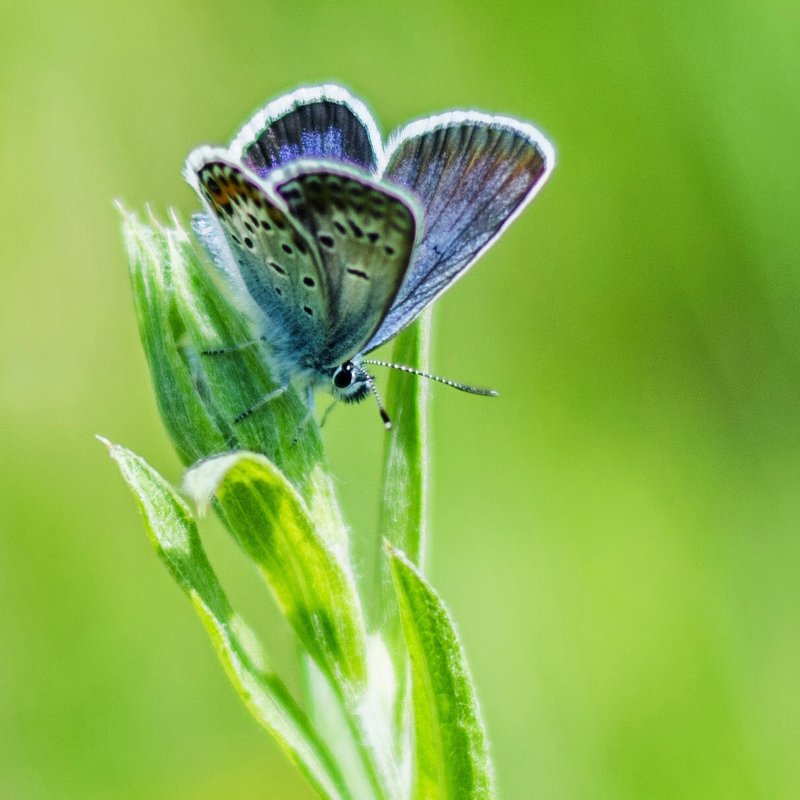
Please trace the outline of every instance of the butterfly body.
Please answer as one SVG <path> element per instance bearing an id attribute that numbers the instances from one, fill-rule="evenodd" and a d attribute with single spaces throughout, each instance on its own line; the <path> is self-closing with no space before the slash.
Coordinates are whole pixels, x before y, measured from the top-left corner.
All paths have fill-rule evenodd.
<path id="1" fill-rule="evenodd" d="M 203 200 L 208 213 L 195 219 L 195 229 L 216 264 L 240 291 L 257 320 L 261 338 L 269 345 L 277 380 L 282 388 L 292 382 L 305 387 L 310 404 L 314 388 L 326 388 L 338 399 L 353 403 L 371 393 L 372 379 L 362 364 L 363 355 L 393 337 L 466 270 L 540 188 L 553 166 L 553 149 L 533 127 L 513 120 L 459 111 L 411 124 L 395 134 L 384 152 L 375 124 L 362 104 L 339 86 L 324 86 L 300 90 L 270 103 L 245 126 L 228 149 L 201 147 L 189 154 L 184 175 Z"/>

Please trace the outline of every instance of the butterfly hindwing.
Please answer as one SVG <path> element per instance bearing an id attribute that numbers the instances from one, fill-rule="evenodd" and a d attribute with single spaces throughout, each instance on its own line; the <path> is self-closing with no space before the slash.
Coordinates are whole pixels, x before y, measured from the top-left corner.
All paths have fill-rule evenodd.
<path id="1" fill-rule="evenodd" d="M 320 351 L 324 345 L 327 296 L 325 278 L 315 246 L 307 240 L 303 231 L 286 211 L 284 204 L 254 177 L 222 156 L 211 154 L 190 157 L 189 169 L 194 171 L 197 189 L 219 222 L 249 294 L 262 312 L 269 342 L 284 372 L 291 373 L 306 355 Z"/>
<path id="2" fill-rule="evenodd" d="M 380 324 L 395 297 L 406 274 L 414 247 L 417 223 L 414 201 L 403 194 L 368 178 L 365 174 L 339 166 L 310 161 L 298 163 L 275 178 L 276 191 L 317 248 L 324 267 L 328 289 L 330 326 L 326 334 L 325 364 L 341 363 L 359 352 Z"/>
<path id="3" fill-rule="evenodd" d="M 372 349 L 395 335 L 467 269 L 533 195 L 553 166 L 553 152 L 548 142 L 531 126 L 513 120 L 470 112 L 446 114 L 409 125 L 394 136 L 389 148 L 383 179 L 410 189 L 419 200 L 425 215 L 425 230 L 416 250 L 408 277 L 389 313 L 366 349 Z"/>

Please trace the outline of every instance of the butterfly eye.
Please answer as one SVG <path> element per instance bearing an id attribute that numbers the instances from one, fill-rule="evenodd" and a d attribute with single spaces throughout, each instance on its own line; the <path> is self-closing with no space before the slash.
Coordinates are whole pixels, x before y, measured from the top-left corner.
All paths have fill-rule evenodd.
<path id="1" fill-rule="evenodd" d="M 333 380 L 334 386 L 340 389 L 348 388 L 352 383 L 354 379 L 354 367 L 352 362 L 347 362 L 336 368 L 333 375 Z"/>

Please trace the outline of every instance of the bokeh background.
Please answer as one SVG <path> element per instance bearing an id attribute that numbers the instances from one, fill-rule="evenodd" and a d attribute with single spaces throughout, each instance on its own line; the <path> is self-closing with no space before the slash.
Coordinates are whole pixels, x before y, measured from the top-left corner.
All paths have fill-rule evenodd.
<path id="1" fill-rule="evenodd" d="M 504 798 L 787 798 L 800 796 L 800 236 L 800 48 L 800 7 L 795 0 L 671 2 L 326 2 L 34 1 L 3 5 L 0 29 L 0 472 L 0 795 L 4 798 L 310 798 L 310 792 L 237 702 L 191 609 L 151 551 L 131 497 L 94 435 L 97 431 L 136 450 L 176 481 L 181 471 L 158 419 L 136 333 L 113 198 L 189 215 L 197 203 L 179 175 L 185 153 L 200 142 L 224 143 L 262 102 L 299 84 L 333 80 L 346 84 L 370 104 L 385 132 L 412 118 L 451 108 L 474 107 L 532 120 L 555 141 L 560 161 L 550 184 L 469 276 L 437 303 L 433 367 L 448 376 L 501 389 L 497 402 L 433 387 L 432 579 L 453 610 L 477 681 Z M 325 434 L 359 553 L 368 553 L 374 537 L 382 430 L 370 405 L 334 412 Z M 292 646 L 254 575 L 214 524 L 205 529 L 209 550 L 240 606 L 268 640 L 277 664 L 292 663 Z"/>

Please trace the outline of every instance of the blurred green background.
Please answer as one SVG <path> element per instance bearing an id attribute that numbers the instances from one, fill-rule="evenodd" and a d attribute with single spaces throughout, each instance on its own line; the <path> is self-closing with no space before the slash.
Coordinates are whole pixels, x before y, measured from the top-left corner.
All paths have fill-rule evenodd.
<path id="1" fill-rule="evenodd" d="M 4 798 L 310 798 L 310 792 L 237 702 L 191 609 L 151 552 L 129 492 L 93 435 L 98 432 L 135 449 L 174 480 L 181 474 L 157 415 L 134 324 L 114 199 L 189 214 L 198 204 L 179 176 L 185 153 L 201 142 L 225 143 L 262 102 L 301 83 L 338 80 L 365 99 L 386 132 L 409 119 L 454 107 L 474 107 L 530 119 L 552 137 L 560 158 L 552 181 L 473 272 L 437 303 L 433 368 L 447 376 L 499 388 L 496 402 L 433 387 L 432 580 L 454 611 L 478 684 L 504 798 L 787 798 L 800 796 L 800 287 L 798 219 L 800 176 L 800 7 L 795 0 L 675 2 L 352 2 L 34 2 L 0 8 L 0 214 L 0 417 L 3 429 L 0 492 L 0 795 Z M 370 405 L 336 411 L 325 431 L 360 554 L 372 544 L 383 432 Z M 213 523 L 207 546 L 250 621 L 265 633 L 278 664 L 292 663 L 292 647 L 252 572 Z"/>

